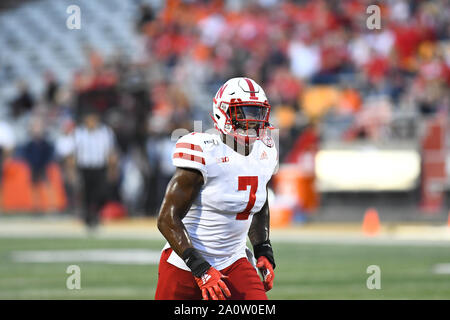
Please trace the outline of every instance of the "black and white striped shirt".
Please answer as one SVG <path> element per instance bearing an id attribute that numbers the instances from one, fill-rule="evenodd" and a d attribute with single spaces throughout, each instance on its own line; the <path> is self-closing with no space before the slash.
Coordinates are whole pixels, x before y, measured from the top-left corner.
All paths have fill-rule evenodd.
<path id="1" fill-rule="evenodd" d="M 80 126 L 75 129 L 74 134 L 74 151 L 78 167 L 85 168 L 99 168 L 107 166 L 108 157 L 114 149 L 115 140 L 113 131 L 107 125 L 100 125 L 91 131 L 84 126 Z"/>

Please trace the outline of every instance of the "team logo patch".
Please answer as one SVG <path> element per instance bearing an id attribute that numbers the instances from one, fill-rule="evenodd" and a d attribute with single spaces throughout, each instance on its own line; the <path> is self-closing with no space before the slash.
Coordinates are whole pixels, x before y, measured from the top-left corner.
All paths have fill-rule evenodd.
<path id="1" fill-rule="evenodd" d="M 267 155 L 266 151 L 262 151 L 264 152 L 261 154 L 260 160 L 264 160 L 268 159 L 268 155 Z"/>
<path id="2" fill-rule="evenodd" d="M 272 138 L 270 136 L 266 136 L 262 138 L 262 142 L 267 146 L 269 147 L 273 147 L 274 146 L 274 142 Z"/>

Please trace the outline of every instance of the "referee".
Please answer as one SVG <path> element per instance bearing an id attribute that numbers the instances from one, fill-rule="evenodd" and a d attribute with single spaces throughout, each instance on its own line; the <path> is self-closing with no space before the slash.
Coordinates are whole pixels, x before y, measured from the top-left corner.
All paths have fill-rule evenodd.
<path id="1" fill-rule="evenodd" d="M 95 111 L 89 110 L 84 115 L 82 125 L 76 127 L 74 131 L 74 159 L 79 172 L 82 186 L 83 210 L 83 219 L 86 225 L 90 229 L 94 229 L 99 223 L 99 212 L 107 200 L 108 194 L 108 181 L 117 179 L 117 159 L 115 151 L 115 140 L 113 132 L 107 125 L 101 123 L 98 115 Z"/>

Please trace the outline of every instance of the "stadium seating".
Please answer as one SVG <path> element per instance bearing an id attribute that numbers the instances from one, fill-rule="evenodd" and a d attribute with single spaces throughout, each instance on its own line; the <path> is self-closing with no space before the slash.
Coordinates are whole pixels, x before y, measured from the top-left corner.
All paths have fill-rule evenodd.
<path id="1" fill-rule="evenodd" d="M 138 3 L 131 1 L 102 0 L 98 1 L 80 0 L 75 3 L 81 8 L 81 30 L 69 30 L 66 26 L 66 20 L 69 15 L 66 10 L 74 1 L 66 0 L 56 1 L 45 0 L 41 1 L 32 1 L 21 6 L 0 13 L 0 45 L 1 49 L 0 58 L 3 64 L 9 66 L 11 76 L 0 81 L 0 110 L 4 111 L 6 104 L 15 93 L 15 80 L 26 79 L 33 93 L 38 93 L 42 91 L 44 84 L 41 77 L 45 71 L 52 71 L 57 79 L 65 83 L 71 80 L 73 73 L 87 62 L 82 49 L 90 45 L 102 54 L 107 55 L 113 53 L 118 47 L 127 55 L 132 57 L 138 50 L 138 37 L 134 29 L 134 19 L 137 12 Z M 156 7 L 161 5 L 160 1 L 150 0 L 141 1 Z"/>

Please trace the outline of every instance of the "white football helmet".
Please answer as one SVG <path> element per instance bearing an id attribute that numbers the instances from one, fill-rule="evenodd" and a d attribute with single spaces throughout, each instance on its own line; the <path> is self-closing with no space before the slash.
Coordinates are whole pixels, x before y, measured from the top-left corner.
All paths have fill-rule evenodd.
<path id="1" fill-rule="evenodd" d="M 213 113 L 211 116 L 217 129 L 223 133 L 235 137 L 240 142 L 250 142 L 263 138 L 268 128 L 270 128 L 269 119 L 270 111 L 271 107 L 263 90 L 254 80 L 243 77 L 229 79 L 217 92 L 213 100 Z"/>

